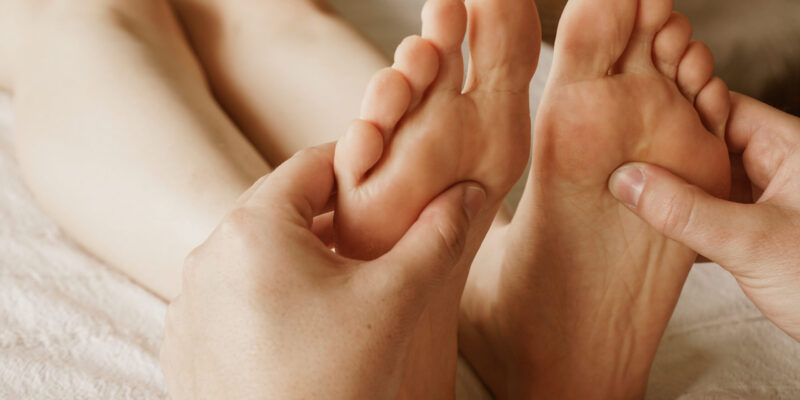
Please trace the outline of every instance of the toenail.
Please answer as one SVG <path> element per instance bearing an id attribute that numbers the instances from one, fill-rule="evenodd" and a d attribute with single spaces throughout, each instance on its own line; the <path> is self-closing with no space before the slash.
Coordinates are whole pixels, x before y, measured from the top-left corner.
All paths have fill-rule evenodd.
<path id="1" fill-rule="evenodd" d="M 478 213 L 481 209 L 486 199 L 486 193 L 480 186 L 474 185 L 470 185 L 465 188 L 463 196 L 463 207 L 469 219 L 472 220 Z"/>
<path id="2" fill-rule="evenodd" d="M 609 183 L 609 189 L 614 197 L 628 206 L 634 208 L 638 206 L 645 182 L 645 175 L 640 167 L 634 164 L 629 164 L 618 169 L 612 176 Z"/>

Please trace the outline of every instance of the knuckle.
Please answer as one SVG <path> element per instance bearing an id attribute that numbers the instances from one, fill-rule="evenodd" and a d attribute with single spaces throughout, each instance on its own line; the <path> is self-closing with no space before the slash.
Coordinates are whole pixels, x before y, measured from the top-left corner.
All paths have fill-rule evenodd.
<path id="1" fill-rule="evenodd" d="M 445 254 L 447 259 L 441 261 L 456 262 L 460 259 L 466 244 L 466 239 L 464 234 L 463 234 L 466 222 L 465 223 L 466 216 L 461 216 L 455 221 L 444 221 L 437 224 L 438 238 L 440 241 L 441 248 L 446 250 Z"/>
<path id="2" fill-rule="evenodd" d="M 224 218 L 213 235 L 210 241 L 213 247 L 221 247 L 225 252 L 245 256 L 261 247 L 260 239 L 269 232 L 264 229 L 269 224 L 261 223 L 265 218 L 267 211 L 252 209 L 248 207 L 240 207 L 235 209 Z"/>
<path id="3" fill-rule="evenodd" d="M 247 235 L 251 220 L 253 216 L 251 211 L 245 207 L 238 207 L 230 212 L 220 223 L 218 227 L 218 232 L 227 239 L 232 237 L 245 236 Z"/>
<path id="4" fill-rule="evenodd" d="M 310 147 L 301 150 L 292 157 L 298 160 L 311 160 L 318 161 L 327 160 L 328 156 L 328 153 L 320 147 Z"/>
<path id="5" fill-rule="evenodd" d="M 695 211 L 697 198 L 695 193 L 689 186 L 682 186 L 667 199 L 663 205 L 660 231 L 665 234 L 672 237 L 682 237 L 690 230 Z"/>

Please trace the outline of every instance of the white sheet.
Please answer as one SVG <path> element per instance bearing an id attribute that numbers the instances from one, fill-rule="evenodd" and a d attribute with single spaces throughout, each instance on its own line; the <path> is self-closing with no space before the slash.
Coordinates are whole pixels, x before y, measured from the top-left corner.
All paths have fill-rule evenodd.
<path id="1" fill-rule="evenodd" d="M 21 181 L 13 150 L 13 136 L 10 129 L 10 111 L 8 98 L 0 93 L 0 399 L 153 399 L 166 397 L 157 358 L 165 308 L 163 302 L 87 254 L 70 241 L 36 205 Z"/>
<path id="2" fill-rule="evenodd" d="M 166 397 L 158 361 L 158 352 L 165 306 L 161 301 L 86 253 L 69 240 L 37 206 L 21 182 L 18 167 L 14 157 L 10 107 L 7 97 L 0 94 L 0 399 L 161 399 Z M 703 265 L 693 271 L 659 352 L 651 376 L 648 399 L 706 399 L 711 398 L 800 399 L 800 346 L 763 319 L 741 293 L 734 281 L 717 266 Z M 335 1 L 345 14 L 377 40 L 388 52 L 401 37 L 418 29 L 417 17 L 421 0 L 376 0 L 353 6 L 352 0 Z M 463 362 L 460 366 L 457 391 L 459 399 L 487 399 L 486 392 Z M 545 49 L 540 71 L 533 85 L 535 93 L 540 93 L 552 54 Z"/>

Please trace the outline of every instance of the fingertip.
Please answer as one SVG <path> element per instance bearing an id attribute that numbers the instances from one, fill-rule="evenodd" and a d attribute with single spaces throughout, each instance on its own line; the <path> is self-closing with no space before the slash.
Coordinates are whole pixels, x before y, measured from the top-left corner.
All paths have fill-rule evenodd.
<path id="1" fill-rule="evenodd" d="M 482 210 L 488 196 L 486 190 L 480 185 L 476 183 L 462 183 L 451 187 L 436 198 L 426 207 L 420 215 L 420 219 L 426 218 L 446 218 L 452 221 L 456 218 L 462 218 L 467 222 L 472 221 Z"/>
<path id="2" fill-rule="evenodd" d="M 471 221 L 478 215 L 486 201 L 487 195 L 486 191 L 478 184 L 466 184 L 462 198 L 463 206 L 468 219 Z"/>
<path id="3" fill-rule="evenodd" d="M 619 201 L 631 208 L 637 208 L 643 191 L 646 180 L 644 169 L 644 165 L 637 163 L 631 163 L 622 166 L 613 173 L 609 181 L 609 189 L 612 195 Z"/>
<path id="4" fill-rule="evenodd" d="M 269 177 L 261 181 L 242 205 L 250 204 L 255 207 L 262 207 L 266 204 L 271 204 L 279 202 L 289 203 L 299 210 L 306 210 L 313 216 L 326 206 L 335 187 L 334 156 L 334 143 L 327 143 L 322 145 L 304 149 L 298 152 L 272 172 Z"/>

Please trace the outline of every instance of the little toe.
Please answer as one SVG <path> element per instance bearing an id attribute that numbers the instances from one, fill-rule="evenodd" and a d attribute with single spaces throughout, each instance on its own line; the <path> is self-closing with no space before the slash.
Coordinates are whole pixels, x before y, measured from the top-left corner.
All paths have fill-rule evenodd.
<path id="1" fill-rule="evenodd" d="M 432 87 L 437 89 L 460 92 L 463 85 L 463 59 L 461 48 L 467 26 L 467 12 L 463 0 L 428 0 L 423 8 L 422 17 L 423 24 L 422 31 L 422 36 L 435 46 L 439 54 L 439 73 Z"/>
<path id="2" fill-rule="evenodd" d="M 349 127 L 347 132 L 336 144 L 334 160 L 334 168 L 338 183 L 341 188 L 347 189 L 356 187 L 363 179 L 366 174 L 380 159 L 383 153 L 384 143 L 382 134 L 372 123 L 362 120 L 355 120 Z"/>
<path id="3" fill-rule="evenodd" d="M 541 41 L 541 28 L 536 7 L 532 0 L 468 0 L 470 60 L 470 64 L 466 87 L 466 92 L 475 89 L 505 91 L 521 91 L 527 89 L 537 66 Z"/>
<path id="4" fill-rule="evenodd" d="M 401 72 L 407 80 L 411 89 L 411 109 L 419 103 L 427 89 L 435 79 L 437 75 L 439 67 L 439 58 L 435 47 L 425 39 L 418 36 L 411 36 L 404 39 L 396 50 L 393 68 Z"/>
<path id="5" fill-rule="evenodd" d="M 368 86 L 363 100 L 360 119 L 374 123 L 384 136 L 388 141 L 396 125 L 408 109 L 411 101 L 412 90 L 403 74 L 392 68 L 385 68 L 374 75 Z"/>
<path id="6" fill-rule="evenodd" d="M 672 13 L 673 5 L 673 0 L 639 0 L 635 25 L 631 37 L 630 41 L 623 55 L 615 66 L 615 70 L 622 72 L 648 69 L 653 67 L 653 54 L 654 38 L 659 31 L 668 21 Z"/>
<path id="7" fill-rule="evenodd" d="M 677 77 L 677 83 L 680 90 L 689 101 L 693 103 L 701 89 L 705 87 L 713 75 L 714 65 L 713 55 L 708 47 L 700 41 L 692 41 L 678 66 Z"/>
<path id="8" fill-rule="evenodd" d="M 660 72 L 672 80 L 676 80 L 679 63 L 686 51 L 692 36 L 692 26 L 688 18 L 678 12 L 673 12 L 673 14 L 664 26 L 656 35 L 653 46 L 653 58 L 656 66 Z"/>
<path id="9" fill-rule="evenodd" d="M 637 1 L 597 0 L 569 0 L 560 21 L 556 38 L 551 81 L 566 83 L 589 79 L 604 77 L 625 51 L 634 25 L 637 9 Z"/>
<path id="10" fill-rule="evenodd" d="M 727 85 L 719 78 L 713 78 L 698 94 L 696 98 L 695 106 L 706 128 L 718 137 L 723 138 L 725 133 L 731 106 L 730 94 Z"/>

